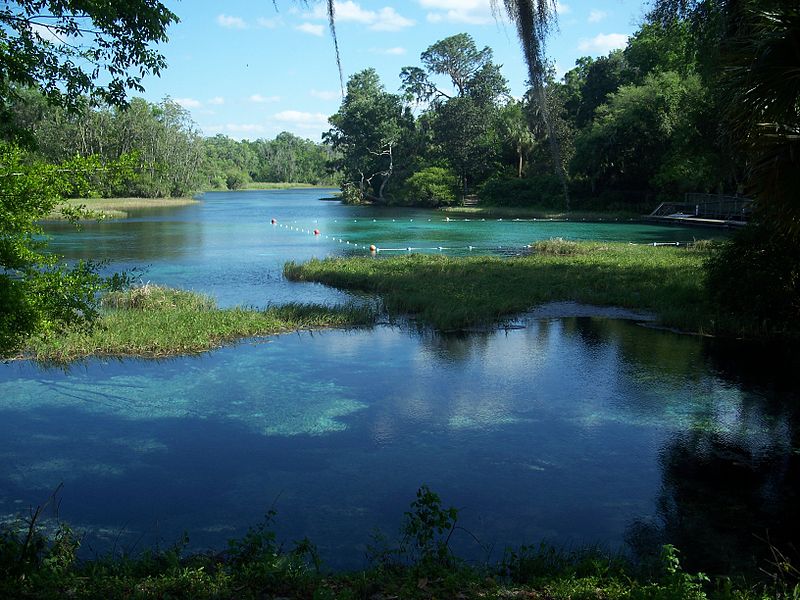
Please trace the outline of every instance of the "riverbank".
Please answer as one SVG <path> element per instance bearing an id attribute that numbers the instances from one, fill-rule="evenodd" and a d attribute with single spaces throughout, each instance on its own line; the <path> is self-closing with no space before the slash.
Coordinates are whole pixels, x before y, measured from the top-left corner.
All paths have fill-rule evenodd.
<path id="1" fill-rule="evenodd" d="M 153 208 L 171 208 L 191 205 L 201 202 L 194 198 L 185 197 L 177 198 L 143 198 L 127 197 L 125 198 L 104 198 L 70 199 L 65 202 L 66 207 L 72 211 L 80 210 L 82 207 L 90 212 L 79 217 L 79 220 L 95 220 L 128 218 L 128 211 Z M 65 214 L 60 206 L 47 216 L 47 220 L 66 220 L 73 213 Z"/>
<path id="2" fill-rule="evenodd" d="M 309 329 L 358 327 L 374 323 L 375 314 L 371 309 L 351 306 L 331 307 L 309 304 L 292 304 L 270 307 L 263 311 L 239 307 L 227 309 L 218 309 L 212 299 L 192 292 L 149 285 L 122 292 L 112 293 L 103 299 L 101 317 L 92 330 L 75 330 L 31 338 L 16 358 L 61 364 L 93 356 L 164 358 L 170 356 L 200 353 L 243 338 L 271 335 Z"/>
<path id="3" fill-rule="evenodd" d="M 691 247 L 658 247 L 620 243 L 574 242 L 551 240 L 532 244 L 531 255 L 511 258 L 484 256 L 458 258 L 419 254 L 378 258 L 331 258 L 298 264 L 289 261 L 284 268 L 285 277 L 295 281 L 313 281 L 348 290 L 357 290 L 381 295 L 390 314 L 410 314 L 441 330 L 457 330 L 503 321 L 544 303 L 564 301 L 653 312 L 661 325 L 695 333 L 746 332 L 744 327 L 719 314 L 706 295 L 704 264 L 714 250 L 707 243 Z"/>
<path id="4" fill-rule="evenodd" d="M 518 218 L 564 221 L 617 222 L 635 222 L 643 219 L 643 215 L 629 211 L 595 211 L 579 210 L 571 211 L 534 207 L 510 207 L 481 205 L 482 206 L 458 206 L 444 207 L 437 210 L 451 217 L 482 218 Z"/>
<path id="5" fill-rule="evenodd" d="M 0 596 L 7 598 L 73 598 L 77 599 L 158 598 L 189 599 L 293 598 L 321 600 L 369 598 L 375 600 L 453 598 L 509 599 L 684 600 L 762 600 L 766 598 L 798 598 L 800 586 L 793 580 L 799 573 L 776 549 L 775 563 L 766 563 L 764 573 L 752 579 L 741 573 L 713 578 L 683 570 L 679 549 L 664 545 L 659 553 L 632 560 L 595 549 L 563 551 L 545 544 L 506 549 L 500 561 L 471 564 L 458 558 L 449 546 L 452 534 L 467 531 L 458 525 L 458 509 L 443 507 L 439 496 L 422 485 L 404 518 L 398 542 L 384 536 L 367 547 L 368 567 L 354 572 L 330 573 L 322 563 L 315 545 L 306 538 L 288 545 L 278 540 L 274 531 L 275 511 L 269 511 L 262 523 L 250 528 L 243 537 L 230 540 L 224 552 L 184 555 L 183 550 L 189 537 L 165 549 L 149 549 L 137 555 L 115 553 L 83 561 L 77 559 L 81 536 L 62 523 L 49 537 L 39 527 L 40 508 L 15 523 L 0 524 Z"/>

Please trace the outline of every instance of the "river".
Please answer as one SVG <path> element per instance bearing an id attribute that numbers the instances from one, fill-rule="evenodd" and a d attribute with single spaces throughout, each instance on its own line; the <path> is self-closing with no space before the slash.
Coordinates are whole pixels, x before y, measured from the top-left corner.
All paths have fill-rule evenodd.
<path id="1" fill-rule="evenodd" d="M 758 566 L 769 540 L 797 540 L 800 449 L 796 356 L 780 348 L 717 341 L 658 330 L 628 320 L 583 316 L 521 319 L 522 328 L 448 336 L 403 325 L 295 334 L 247 341 L 198 356 L 161 361 L 92 359 L 62 371 L 19 361 L 0 366 L 0 516 L 9 518 L 42 501 L 62 481 L 60 517 L 85 534 L 84 547 L 99 552 L 172 544 L 186 530 L 191 550 L 219 549 L 274 507 L 279 538 L 291 541 L 307 536 L 318 545 L 325 563 L 336 568 L 362 567 L 376 529 L 394 540 L 417 487 L 425 483 L 460 511 L 459 523 L 472 533 L 454 536 L 455 549 L 470 559 L 498 558 L 506 546 L 548 541 L 564 548 L 591 544 L 644 556 L 666 541 L 680 546 L 690 564 L 715 572 Z M 691 240 L 698 231 L 629 223 L 451 220 L 431 211 L 345 207 L 314 190 L 207 194 L 198 206 L 133 214 L 126 220 L 89 224 L 77 233 L 60 224 L 50 226 L 55 249 L 68 257 L 109 260 L 108 269 L 142 267 L 142 280 L 190 288 L 214 295 L 222 305 L 265 305 L 288 301 L 345 302 L 349 295 L 317 285 L 286 282 L 280 274 L 283 262 L 319 256 L 365 254 L 370 243 L 385 249 L 378 257 L 412 246 L 428 252 L 519 254 L 532 240 L 556 237 L 648 243 Z"/>

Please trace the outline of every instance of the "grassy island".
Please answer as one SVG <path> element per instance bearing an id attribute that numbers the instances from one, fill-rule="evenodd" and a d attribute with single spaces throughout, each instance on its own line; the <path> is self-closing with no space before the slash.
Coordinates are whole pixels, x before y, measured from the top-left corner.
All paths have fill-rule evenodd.
<path id="1" fill-rule="evenodd" d="M 699 333 L 735 330 L 736 325 L 718 315 L 706 296 L 704 264 L 713 251 L 707 242 L 690 247 L 658 247 L 618 243 L 574 242 L 551 240 L 532 244 L 530 255 L 511 258 L 480 256 L 460 258 L 420 254 L 386 257 L 312 260 L 304 264 L 286 263 L 284 271 L 289 280 L 314 281 L 349 290 L 357 290 L 381 295 L 389 313 L 412 314 L 441 330 L 462 329 L 499 321 L 526 311 L 539 304 L 556 301 L 569 301 L 651 311 L 666 326 Z"/>
<path id="2" fill-rule="evenodd" d="M 91 356 L 135 356 L 155 358 L 202 352 L 244 337 L 263 336 L 298 330 L 332 327 L 353 327 L 371 323 L 375 317 L 371 309 L 350 306 L 331 307 L 309 304 L 291 304 L 259 310 L 241 307 L 224 309 L 217 308 L 213 300 L 197 293 L 151 285 L 109 294 L 102 299 L 103 311 L 98 323 L 90 330 L 77 329 L 56 334 L 39 335 L 29 339 L 20 357 L 45 362 L 63 363 Z"/>

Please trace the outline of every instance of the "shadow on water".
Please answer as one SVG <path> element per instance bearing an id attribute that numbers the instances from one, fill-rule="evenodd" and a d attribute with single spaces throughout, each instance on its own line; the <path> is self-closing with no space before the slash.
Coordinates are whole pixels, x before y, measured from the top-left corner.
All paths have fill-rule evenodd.
<path id="1" fill-rule="evenodd" d="M 5 366 L 0 374 L 0 513 L 7 516 L 43 499 L 62 480 L 65 484 L 61 516 L 88 533 L 91 548 L 172 542 L 188 530 L 192 549 L 219 548 L 275 505 L 279 535 L 288 540 L 310 536 L 332 567 L 358 567 L 375 526 L 394 536 L 416 488 L 425 482 L 462 511 L 462 523 L 498 552 L 505 546 L 548 540 L 557 544 L 599 543 L 615 549 L 625 541 L 643 559 L 666 541 L 681 547 L 687 566 L 716 573 L 762 566 L 767 550 L 763 537 L 782 547 L 798 536 L 798 398 L 790 380 L 796 364 L 777 348 L 773 353 L 650 329 L 619 320 L 581 317 L 533 321 L 525 328 L 453 336 L 393 327 L 274 338 L 271 343 L 245 343 L 198 357 L 166 361 L 90 361 L 65 373 L 22 364 Z M 476 561 L 485 555 L 465 538 L 456 546 Z"/>

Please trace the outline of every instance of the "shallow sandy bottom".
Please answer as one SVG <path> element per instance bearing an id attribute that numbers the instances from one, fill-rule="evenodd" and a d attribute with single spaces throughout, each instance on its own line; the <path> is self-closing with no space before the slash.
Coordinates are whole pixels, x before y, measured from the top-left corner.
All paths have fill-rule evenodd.
<path id="1" fill-rule="evenodd" d="M 611 307 L 590 305 L 573 302 L 552 302 L 537 307 L 521 315 L 517 320 L 522 324 L 531 320 L 577 317 L 591 317 L 608 318 L 652 322 L 656 321 L 655 315 L 644 311 L 639 311 L 617 307 Z"/>

